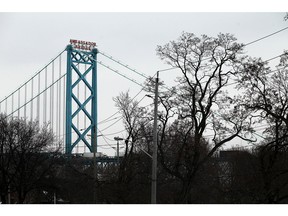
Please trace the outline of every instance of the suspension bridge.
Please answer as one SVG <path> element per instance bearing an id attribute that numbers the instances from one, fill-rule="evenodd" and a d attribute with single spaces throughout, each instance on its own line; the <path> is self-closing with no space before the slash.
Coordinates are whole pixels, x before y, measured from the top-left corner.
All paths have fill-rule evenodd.
<path id="1" fill-rule="evenodd" d="M 90 152 L 97 152 L 97 137 L 104 134 L 98 134 L 99 130 L 97 127 L 98 118 L 97 113 L 97 65 L 100 65 L 135 83 L 143 88 L 141 84 L 107 65 L 102 62 L 97 60 L 97 55 L 101 55 L 145 78 L 149 78 L 146 75 L 138 72 L 127 65 L 100 51 L 96 47 L 96 43 L 76 40 L 70 40 L 70 44 L 54 58 L 33 76 L 10 94 L 0 101 L 0 113 L 5 113 L 7 116 L 21 118 L 32 121 L 37 121 L 39 125 L 46 125 L 51 128 L 56 139 L 53 148 L 61 148 L 63 153 L 70 154 L 74 154 Z"/>

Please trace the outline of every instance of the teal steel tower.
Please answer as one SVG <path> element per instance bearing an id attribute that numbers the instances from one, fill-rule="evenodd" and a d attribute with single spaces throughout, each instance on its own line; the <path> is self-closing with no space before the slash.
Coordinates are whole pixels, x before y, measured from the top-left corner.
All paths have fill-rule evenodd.
<path id="1" fill-rule="evenodd" d="M 67 53 L 66 95 L 66 133 L 65 154 L 71 154 L 74 147 L 81 142 L 86 146 L 87 146 L 90 152 L 97 152 L 97 64 L 96 59 L 98 51 L 96 48 L 86 51 L 88 50 L 83 51 L 78 49 L 74 49 L 72 45 L 68 45 L 66 49 Z M 85 99 L 80 99 L 76 92 L 77 86 L 81 84 L 83 85 L 88 89 L 88 93 Z M 81 112 L 82 117 L 86 118 L 88 123 L 85 128 L 79 128 L 76 122 L 77 115 L 80 115 Z M 91 136 L 91 139 L 87 138 L 88 132 Z"/>

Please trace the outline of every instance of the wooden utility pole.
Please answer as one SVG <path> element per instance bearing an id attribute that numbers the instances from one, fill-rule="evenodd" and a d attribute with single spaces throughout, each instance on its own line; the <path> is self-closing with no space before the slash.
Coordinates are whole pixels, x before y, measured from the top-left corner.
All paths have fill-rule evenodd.
<path id="1" fill-rule="evenodd" d="M 159 76 L 159 71 L 157 71 L 157 75 L 155 83 L 155 89 L 154 108 L 154 117 L 153 136 L 153 146 L 152 165 L 152 174 L 151 193 L 151 204 L 156 204 L 157 190 L 156 191 L 157 183 L 157 151 L 158 147 L 157 140 L 157 126 L 158 104 L 158 94 Z"/>

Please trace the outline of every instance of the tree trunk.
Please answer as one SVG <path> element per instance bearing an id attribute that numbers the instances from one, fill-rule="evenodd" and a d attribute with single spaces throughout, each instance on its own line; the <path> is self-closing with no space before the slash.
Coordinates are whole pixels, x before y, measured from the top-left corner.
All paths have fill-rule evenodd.
<path id="1" fill-rule="evenodd" d="M 191 204 L 192 202 L 191 196 L 191 192 L 193 185 L 193 181 L 185 180 L 185 182 L 183 182 L 181 192 L 177 203 L 180 204 Z"/>

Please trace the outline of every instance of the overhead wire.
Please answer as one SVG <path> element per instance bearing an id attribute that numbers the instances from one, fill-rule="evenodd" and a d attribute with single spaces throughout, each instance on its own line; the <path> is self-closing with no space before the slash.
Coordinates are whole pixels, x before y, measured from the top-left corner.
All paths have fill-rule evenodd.
<path id="1" fill-rule="evenodd" d="M 265 36 L 260 38 L 248 43 L 244 44 L 244 46 L 247 46 L 260 41 L 267 38 L 279 33 L 283 31 L 288 29 L 288 27 L 284 27 L 286 28 L 283 28 L 277 31 Z"/>
<path id="2" fill-rule="evenodd" d="M 283 28 L 277 31 L 265 36 L 250 42 L 242 45 L 242 47 L 245 47 L 260 41 L 272 36 L 288 29 L 288 27 L 284 27 L 286 28 Z M 172 67 L 164 69 L 159 70 L 159 72 L 162 72 L 171 70 L 179 68 L 180 67 L 173 66 L 175 67 Z M 202 59 L 204 60 L 208 60 L 211 58 L 204 58 L 206 59 Z M 198 62 L 193 62 L 196 63 Z"/>
<path id="3" fill-rule="evenodd" d="M 103 138 L 106 144 L 110 146 L 112 148 L 113 148 L 107 141 L 105 136 L 103 135 L 102 131 L 100 131 L 97 127 L 97 129 L 102 136 L 100 137 L 104 137 Z"/>
<path id="4" fill-rule="evenodd" d="M 148 76 L 143 73 L 141 73 L 137 71 L 135 70 L 137 69 L 132 69 L 131 67 L 126 64 L 125 64 L 119 60 L 117 60 L 113 57 L 110 55 L 103 53 L 105 52 L 97 51 L 101 54 L 107 58 L 110 59 L 115 62 L 124 67 L 137 74 L 145 78 L 145 79 L 155 83 L 155 80 L 154 82 L 153 78 L 155 75 L 150 79 Z M 161 86 L 167 89 L 169 91 L 170 91 L 172 90 L 165 86 Z M 159 72 L 158 70 L 157 72 Z"/>
<path id="5" fill-rule="evenodd" d="M 123 117 L 122 117 L 110 125 L 106 127 L 103 129 L 101 130 L 104 131 L 111 127 L 121 120 L 122 120 Z M 135 109 L 140 102 L 147 96 L 145 95 L 135 104 L 134 105 L 132 108 L 131 112 Z M 120 110 L 119 112 L 121 112 Z"/>
<path id="6" fill-rule="evenodd" d="M 136 83 L 137 84 L 142 87 L 138 93 L 130 100 L 130 104 L 145 88 L 145 87 L 137 82 Z M 103 122 L 110 119 L 111 118 L 121 112 L 119 109 L 118 111 L 113 114 L 107 118 L 101 121 Z M 135 83 L 135 82 L 131 79 L 124 75 L 120 75 L 127 79 Z M 96 59 L 94 59 L 89 56 L 87 56 L 90 60 L 95 61 L 99 63 Z M 156 73 L 151 77 L 153 78 L 155 77 L 157 73 Z M 118 122 L 119 121 L 121 120 L 117 120 L 117 122 L 115 122 L 115 123 L 110 126 L 112 126 Z M 107 68 L 111 70 L 111 69 L 108 65 L 107 67 L 105 66 Z M 118 63 L 114 58 L 113 57 L 113 61 L 116 61 Z M 103 55 L 103 52 L 100 53 Z M 140 102 L 137 103 L 137 104 L 138 105 Z M 141 101 L 143 99 L 142 97 Z M 82 53 L 84 53 L 83 51 Z M 122 62 L 121 64 L 123 64 Z"/>
<path id="7" fill-rule="evenodd" d="M 104 121 L 104 120 L 97 123 L 97 125 L 104 124 L 108 122 L 112 121 L 116 119 L 122 118 L 122 116 L 120 116 L 107 120 Z M 118 112 L 117 111 L 117 113 L 118 113 Z"/>
<path id="8" fill-rule="evenodd" d="M 288 27 L 287 27 L 283 29 L 266 36 L 256 40 L 249 43 L 245 44 L 245 46 L 252 44 L 271 36 L 287 29 Z M 137 72 L 138 71 L 132 69 L 126 65 L 125 65 L 121 62 L 117 61 L 117 63 L 121 64 L 122 66 L 126 67 L 131 70 L 144 77 L 147 78 L 144 74 L 141 74 Z M 136 81 L 131 79 L 127 77 L 124 78 L 128 79 L 127 78 L 131 81 L 141 86 L 142 88 L 140 92 L 139 93 L 144 89 L 144 87 Z M 35 75 L 28 81 L 26 83 L 30 81 L 31 79 L 33 83 L 33 78 L 37 76 L 42 70 Z M 47 66 L 52 62 L 60 55 L 66 50 L 64 49 L 58 56 L 49 63 L 48 64 Z M 45 90 L 50 87 L 51 85 L 48 88 L 45 84 L 46 89 L 40 93 L 38 89 L 38 95 L 42 94 Z M 120 112 L 116 112 L 116 113 L 109 117 L 108 119 L 112 118 L 114 116 Z M 19 89 L 26 85 L 24 83 L 22 86 L 18 88 L 15 92 Z M 14 92 L 13 93 L 6 97 L 6 98 L 12 96 L 13 96 Z M 18 111 L 18 116 L 19 114 L 19 108 L 16 110 L 14 112 L 12 108 L 13 113 L 16 111 Z M 33 99 L 35 99 L 32 94 L 32 99 L 29 101 L 33 101 Z M 110 58 L 111 60 L 116 61 L 114 58 Z M 116 72 L 117 73 L 118 71 L 112 69 L 112 71 Z M 39 111 L 37 106 L 38 117 L 39 115 Z M 105 54 L 101 52 L 101 54 L 105 56 L 107 54 Z M 163 69 L 165 70 L 161 70 L 159 71 L 169 70 L 171 69 Z M 18 97 L 20 97 L 20 92 L 18 92 Z M 26 100 L 24 105 L 28 104 L 27 103 Z M 28 90 L 25 90 L 25 95 L 27 94 L 26 91 Z M 0 102 L 0 104 L 5 100 L 5 99 Z M 59 78 L 62 79 L 63 75 Z M 278 57 L 274 57 L 273 59 L 277 58 Z M 7 104 L 7 99 L 6 101 L 6 106 Z M 45 65 L 45 67 L 43 69 L 47 67 Z M 107 67 L 111 70 L 109 67 L 109 66 Z M 40 76 L 39 74 L 39 78 L 40 80 Z M 54 84 L 53 82 L 52 87 Z M 134 96 L 133 101 L 135 98 Z M 55 84 L 57 82 L 56 80 Z M 39 101 L 36 102 L 39 103 Z M 105 67 L 104 64 L 103 66 Z M 119 72 L 118 74 L 120 75 Z M 271 58 L 270 60 L 272 60 Z M 26 99 L 26 96 L 25 97 Z M 32 105 L 33 107 L 33 104 Z"/>

